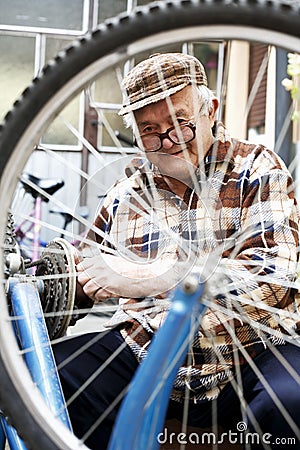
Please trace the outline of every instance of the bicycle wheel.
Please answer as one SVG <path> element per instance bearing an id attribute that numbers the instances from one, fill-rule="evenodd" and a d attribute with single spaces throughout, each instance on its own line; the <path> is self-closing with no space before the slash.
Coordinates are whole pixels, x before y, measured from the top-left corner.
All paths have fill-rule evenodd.
<path id="1" fill-rule="evenodd" d="M 233 40 L 259 42 L 296 52 L 300 49 L 299 12 L 298 4 L 285 4 L 277 2 L 251 1 L 182 1 L 157 2 L 139 9 L 132 15 L 123 14 L 116 18 L 103 24 L 91 35 L 78 41 L 57 56 L 30 85 L 5 119 L 0 130 L 0 164 L 1 182 L 0 197 L 3 213 L 0 218 L 1 242 L 5 243 L 6 213 L 13 208 L 13 203 L 20 177 L 30 158 L 43 153 L 50 159 L 55 157 L 50 145 L 45 145 L 44 136 L 48 133 L 57 117 L 61 117 L 61 122 L 92 154 L 99 166 L 96 175 L 79 173 L 90 183 L 94 182 L 101 193 L 106 192 L 109 186 L 102 181 L 107 174 L 111 184 L 120 176 L 120 167 L 126 166 L 130 157 L 101 114 L 101 119 L 111 139 L 119 150 L 118 161 L 109 163 L 101 157 L 101 151 L 95 150 L 78 131 L 64 120 L 64 110 L 84 88 L 89 94 L 90 103 L 96 110 L 102 99 L 94 97 L 98 80 L 107 84 L 112 72 L 117 82 L 124 70 L 125 63 L 133 58 L 138 61 L 146 55 L 166 49 L 182 49 L 183 44 L 200 42 L 229 42 Z M 9 315 L 5 291 L 5 275 L 1 284 L 0 368 L 1 380 L 0 394 L 1 406 L 29 447 L 39 449 L 82 449 L 86 446 L 64 427 L 50 412 L 40 396 L 22 359 Z M 213 270 L 215 273 L 224 247 L 220 246 L 219 253 L 214 249 Z M 115 246 L 118 254 L 128 258 L 128 248 Z M 173 233 L 164 229 L 166 242 L 174 238 Z M 286 336 L 287 341 L 297 342 L 294 331 Z M 181 247 L 188 255 L 193 249 L 181 242 Z M 60 208 L 62 203 L 49 196 L 49 201 Z M 87 221 L 77 217 L 87 227 L 91 225 Z M 275 307 L 268 306 L 267 311 L 277 312 Z M 118 84 L 120 100 L 123 92 Z M 143 206 L 144 196 L 140 194 L 140 201 Z M 218 286 L 214 281 L 221 293 L 225 286 Z M 212 269 L 210 258 L 206 266 Z M 48 223 L 42 223 L 43 227 L 48 228 Z M 295 320 L 295 314 L 291 313 L 291 319 Z M 261 333 L 269 331 L 263 327 Z M 61 155 L 55 161 L 61 162 Z M 6 247 L 2 243 L 1 252 Z M 7 269 L 2 267 L 3 275 Z M 136 255 L 131 257 L 136 261 Z"/>

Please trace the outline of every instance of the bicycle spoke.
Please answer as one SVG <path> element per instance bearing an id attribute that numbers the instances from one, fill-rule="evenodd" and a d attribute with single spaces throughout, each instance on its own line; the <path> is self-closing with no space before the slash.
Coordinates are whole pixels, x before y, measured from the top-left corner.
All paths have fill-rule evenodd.
<path id="1" fill-rule="evenodd" d="M 126 126 L 131 125 L 138 143 L 142 140 L 133 114 L 127 119 L 123 129 L 119 130 L 118 101 L 127 97 L 121 82 L 129 67 L 156 52 L 177 51 L 199 54 L 202 43 L 220 46 L 216 85 L 220 102 L 218 120 L 223 121 L 227 118 L 232 64 L 236 42 L 261 42 L 266 47 L 249 90 L 248 97 L 238 112 L 238 123 L 245 127 L 273 59 L 275 46 L 286 45 L 295 53 L 299 45 L 299 31 L 294 22 L 299 15 L 295 5 L 286 8 L 290 23 L 286 25 L 285 14 L 273 5 L 255 6 L 256 15 L 251 12 L 252 2 L 237 2 L 242 14 L 230 9 L 232 18 L 221 8 L 225 23 L 220 23 L 219 2 L 203 2 L 203 20 L 200 12 L 200 2 L 182 1 L 146 8 L 129 19 L 124 17 L 103 26 L 90 38 L 67 51 L 65 61 L 54 63 L 58 69 L 50 69 L 23 99 L 4 129 L 1 203 L 5 212 L 11 209 L 18 225 L 29 225 L 25 234 L 32 255 L 32 228 L 39 227 L 39 236 L 46 236 L 46 249 L 40 239 L 38 260 L 29 262 L 15 277 L 46 286 L 40 295 L 42 303 L 47 293 L 54 310 L 44 310 L 45 322 L 55 324 L 74 319 L 75 328 L 68 326 L 67 334 L 76 333 L 76 327 L 92 318 L 99 328 L 85 345 L 57 364 L 61 374 L 85 352 L 93 352 L 114 326 L 121 330 L 123 341 L 92 374 L 84 378 L 79 389 L 67 396 L 66 409 L 76 407 L 78 400 L 87 395 L 94 382 L 130 344 L 132 353 L 139 364 L 146 357 L 152 337 L 164 322 L 173 302 L 172 293 L 190 274 L 205 283 L 206 289 L 201 301 L 207 309 L 204 316 L 195 319 L 176 356 L 167 368 L 162 382 L 156 385 L 144 409 L 148 409 L 163 389 L 163 384 L 177 365 L 185 348 L 190 344 L 186 358 L 175 380 L 171 400 L 182 403 L 181 433 L 187 437 L 191 431 L 189 406 L 202 401 L 208 393 L 212 402 L 210 432 L 214 435 L 213 448 L 223 448 L 217 441 L 221 434 L 217 398 L 227 381 L 240 401 L 240 416 L 243 424 L 250 422 L 255 433 L 262 435 L 264 430 L 251 408 L 243 383 L 244 364 L 250 367 L 296 437 L 300 439 L 296 420 L 282 403 L 261 370 L 254 364 L 253 356 L 244 344 L 245 337 L 268 350 L 296 383 L 300 384 L 300 376 L 277 348 L 277 344 L 291 344 L 300 347 L 299 335 L 295 325 L 299 314 L 299 300 L 282 310 L 277 302 L 289 289 L 298 290 L 299 283 L 295 276 L 297 261 L 291 261 L 288 246 L 277 254 L 267 241 L 275 219 L 271 215 L 268 223 L 260 202 L 266 193 L 263 171 L 256 188 L 251 191 L 251 207 L 243 217 L 233 217 L 230 233 L 225 232 L 229 215 L 224 204 L 232 199 L 222 197 L 222 186 L 231 181 L 228 169 L 234 156 L 232 147 L 228 146 L 225 159 L 218 161 L 218 176 L 214 178 L 216 166 L 212 164 L 195 169 L 188 143 L 182 145 L 182 162 L 189 179 L 189 195 L 182 199 L 167 185 L 168 169 L 167 163 L 160 173 L 155 168 L 155 151 L 151 157 L 133 143 Z M 24 410 L 29 422 L 21 429 L 29 442 L 32 438 L 28 430 L 33 419 L 38 436 L 44 433 L 47 444 L 31 442 L 32 448 L 75 450 L 86 448 L 94 432 L 109 420 L 123 399 L 135 386 L 122 388 L 107 410 L 92 417 L 91 428 L 78 437 L 58 432 L 43 419 L 49 412 L 35 398 L 35 386 L 23 365 L 18 376 L 20 360 L 33 351 L 32 347 L 20 348 L 12 328 L 24 320 L 24 316 L 9 317 L 10 303 L 3 300 L 3 330 L 14 343 L 11 352 L 5 337 L 0 335 L 5 361 L 0 360 L 0 369 L 15 387 L 18 404 L 11 406 L 3 392 L 4 405 L 12 419 L 19 422 L 17 409 Z M 106 290 L 115 285 L 109 301 L 92 306 L 82 305 L 77 309 L 59 308 L 61 297 L 67 305 L 68 293 L 60 292 L 83 276 L 79 265 L 89 262 L 89 258 L 102 258 L 110 277 L 98 288 Z M 65 186 L 66 193 L 53 194 L 29 180 L 24 180 L 24 186 L 33 193 L 28 204 L 20 186 L 23 172 L 34 173 L 40 159 L 53 173 L 66 172 L 73 183 Z M 74 98 L 84 97 L 87 109 L 93 112 L 93 119 L 85 121 L 95 133 L 91 139 L 81 123 L 76 125 L 66 112 Z M 171 100 L 167 97 L 166 102 L 173 127 L 161 135 L 182 140 L 185 129 L 178 119 Z M 289 129 L 293 104 L 277 132 L 274 152 L 279 154 Z M 41 104 L 22 127 L 16 127 L 16 139 L 11 131 L 23 118 L 22 107 L 26 110 L 41 96 L 40 88 L 43 93 Z M 140 272 L 147 265 L 149 272 L 143 278 L 145 295 L 128 301 L 130 286 L 141 284 Z M 66 143 L 52 145 L 49 137 L 59 128 L 74 144 L 74 151 Z M 43 197 L 42 218 L 34 218 L 30 204 L 34 197 Z M 155 412 L 149 431 L 149 450 L 155 449 L 155 427 L 160 418 Z M 216 127 L 215 136 L 226 147 L 229 138 L 221 125 Z M 60 211 L 75 219 L 69 229 L 60 225 Z M 62 235 L 73 248 L 55 247 L 53 236 Z M 51 342 L 54 350 L 73 336 L 55 336 Z M 290 231 L 286 223 L 278 222 L 283 242 Z M 9 263 L 5 258 L 1 285 L 6 286 Z M 89 217 L 80 215 L 79 206 L 85 205 L 85 198 L 91 211 Z M 198 352 L 202 344 L 205 350 L 206 365 L 198 362 Z M 218 157 L 218 141 L 210 148 L 212 162 Z M 197 158 L 202 162 L 205 145 L 201 142 L 197 148 Z M 294 174 L 298 166 L 298 156 L 288 164 Z M 28 247 L 25 239 L 21 239 L 19 250 L 23 255 Z M 6 256 L 8 244 L 1 240 L 0 250 Z M 248 76 L 240 69 L 240 83 L 246 83 Z M 76 260 L 78 265 L 76 274 L 67 266 Z M 74 66 L 70 75 L 61 76 L 69 64 Z M 147 14 L 154 29 L 146 33 Z M 122 296 L 118 288 L 121 280 L 127 289 Z M 55 85 L 53 96 L 46 94 L 53 81 Z M 164 85 L 164 74 L 158 70 L 157 78 Z M 92 264 L 84 269 L 85 274 L 94 273 Z M 195 110 L 197 96 L 194 92 L 191 110 Z M 179 19 L 180 10 L 180 20 L 164 21 L 167 15 Z M 290 184 L 285 195 L 292 196 L 293 188 Z M 123 262 L 122 268 L 113 262 L 116 257 Z M 32 393 L 33 399 L 28 412 L 26 406 Z M 175 448 L 190 448 L 187 441 Z M 187 12 L 193 6 L 199 17 Z M 284 190 L 284 182 L 278 178 L 278 186 Z M 143 332 L 151 336 L 145 345 Z M 214 327 L 217 322 L 222 330 L 216 333 Z M 134 331 L 127 333 L 124 322 Z M 6 219 L 2 220 L 0 229 L 6 227 Z M 256 239 L 257 246 L 247 246 Z M 52 206 L 56 213 L 49 218 Z M 195 214 L 195 203 L 201 213 Z M 108 95 L 113 101 L 107 106 Z M 233 360 L 226 359 L 231 351 Z M 245 184 L 246 174 L 240 182 Z M 158 184 L 158 174 L 163 176 Z M 252 447 L 243 441 L 247 449 Z"/>

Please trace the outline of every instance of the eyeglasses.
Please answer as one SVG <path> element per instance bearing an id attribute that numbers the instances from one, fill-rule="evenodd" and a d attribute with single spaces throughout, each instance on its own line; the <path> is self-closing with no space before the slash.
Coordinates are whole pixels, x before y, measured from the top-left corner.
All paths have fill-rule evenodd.
<path id="1" fill-rule="evenodd" d="M 173 143 L 177 145 L 185 144 L 193 140 L 195 137 L 196 125 L 190 121 L 186 123 L 181 123 L 176 126 L 171 127 L 163 133 L 151 133 L 139 136 L 139 143 L 141 142 L 144 150 L 147 152 L 155 152 L 161 149 L 163 145 L 163 139 L 167 138 Z M 137 140 L 134 141 L 135 145 L 137 145 Z"/>

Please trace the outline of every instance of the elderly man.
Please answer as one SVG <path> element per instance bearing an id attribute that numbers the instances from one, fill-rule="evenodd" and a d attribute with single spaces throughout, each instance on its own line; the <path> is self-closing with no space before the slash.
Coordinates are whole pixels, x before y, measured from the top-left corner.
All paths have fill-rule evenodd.
<path id="1" fill-rule="evenodd" d="M 75 432 L 80 438 L 105 410 L 112 405 L 109 413 L 86 442 L 92 449 L 104 449 L 107 445 L 119 405 L 116 399 L 129 383 L 138 365 L 146 355 L 153 335 L 163 322 L 168 308 L 168 296 L 190 270 L 198 270 L 207 281 L 216 273 L 223 276 L 223 292 L 215 289 L 211 304 L 203 318 L 186 363 L 177 374 L 167 416 L 181 421 L 185 391 L 189 390 L 190 410 L 188 420 L 191 426 L 207 427 L 212 425 L 212 406 L 214 402 L 219 425 L 234 432 L 240 419 L 246 420 L 250 430 L 271 435 L 276 448 L 284 448 L 283 438 L 295 438 L 299 420 L 300 388 L 292 373 L 300 373 L 300 355 L 297 322 L 293 313 L 298 306 L 293 285 L 296 273 L 299 218 L 290 175 L 278 156 L 264 147 L 233 139 L 221 123 L 216 123 L 218 100 L 208 88 L 206 75 L 202 64 L 194 57 L 178 53 L 153 55 L 133 68 L 123 81 L 125 100 L 120 113 L 131 128 L 141 153 L 126 170 L 127 176 L 116 184 L 109 193 L 88 236 L 92 244 L 82 244 L 81 261 L 78 265 L 78 305 L 102 302 L 110 297 L 119 298 L 120 307 L 108 324 L 108 331 L 99 335 L 89 334 L 70 339 L 53 347 L 59 363 L 88 344 L 88 348 L 61 369 L 60 374 L 65 395 L 68 399 L 104 362 L 109 362 L 69 407 Z M 243 391 L 244 415 L 241 411 L 241 399 L 234 388 L 236 381 Z M 255 444 L 259 449 L 264 447 L 262 440 Z M 252 360 L 258 368 L 260 375 L 253 368 Z M 110 358 L 115 351 L 117 358 Z"/>

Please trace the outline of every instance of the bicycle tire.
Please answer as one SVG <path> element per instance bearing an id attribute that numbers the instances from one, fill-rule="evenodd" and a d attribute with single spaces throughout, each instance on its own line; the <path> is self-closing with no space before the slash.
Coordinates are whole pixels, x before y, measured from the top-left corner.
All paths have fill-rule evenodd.
<path id="1" fill-rule="evenodd" d="M 155 36 L 159 43 L 171 42 L 175 35 L 182 34 L 182 41 L 188 35 L 218 38 L 222 36 L 242 39 L 246 30 L 246 37 L 250 36 L 254 41 L 260 40 L 278 45 L 283 45 L 293 51 L 299 50 L 300 34 L 299 22 L 300 12 L 299 6 L 272 1 L 240 0 L 229 1 L 225 0 L 182 0 L 174 1 L 156 2 L 145 7 L 137 9 L 132 15 L 122 14 L 114 19 L 107 21 L 89 36 L 79 39 L 54 59 L 23 93 L 7 116 L 0 128 L 0 169 L 1 179 L 0 200 L 4 211 L 8 210 L 13 185 L 17 182 L 17 177 L 35 145 L 37 129 L 42 134 L 42 124 L 48 122 L 54 114 L 58 103 L 61 110 L 69 98 L 74 96 L 100 71 L 118 61 L 124 61 L 141 49 L 150 48 L 151 39 Z M 1 315 L 0 340 L 1 353 L 0 358 L 0 405 L 18 430 L 29 448 L 48 450 L 75 450 L 85 448 L 77 439 L 63 428 L 54 417 L 50 418 L 47 409 L 38 392 L 32 388 L 32 384 L 21 359 L 9 356 L 17 352 L 11 329 L 7 322 L 7 315 L 4 290 L 2 289 L 1 311 L 6 311 Z M 6 227 L 5 214 L 1 214 L 0 228 L 2 237 Z"/>

